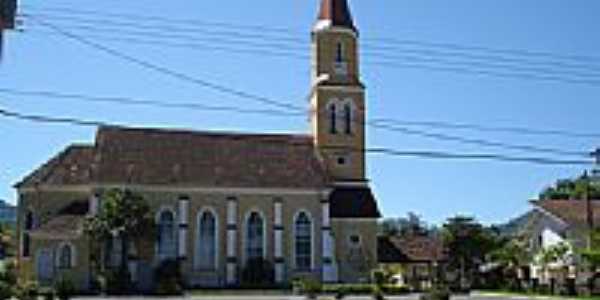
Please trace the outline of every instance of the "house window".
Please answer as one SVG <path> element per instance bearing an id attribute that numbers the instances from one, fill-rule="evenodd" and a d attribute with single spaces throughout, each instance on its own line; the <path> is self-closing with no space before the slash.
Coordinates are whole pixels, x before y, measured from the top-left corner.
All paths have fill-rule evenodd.
<path id="1" fill-rule="evenodd" d="M 158 227 L 158 254 L 161 259 L 166 259 L 175 258 L 177 249 L 176 238 L 175 217 L 173 212 L 166 210 L 160 213 Z"/>
<path id="2" fill-rule="evenodd" d="M 352 124 L 353 120 L 352 115 L 352 106 L 350 103 L 346 103 L 344 107 L 344 123 L 345 133 L 349 135 L 352 134 Z"/>
<path id="3" fill-rule="evenodd" d="M 339 156 L 337 159 L 337 161 L 338 165 L 342 166 L 346 164 L 347 162 L 347 158 L 344 156 Z"/>
<path id="4" fill-rule="evenodd" d="M 216 269 L 217 241 L 217 223 L 215 215 L 209 211 L 203 211 L 199 217 L 198 223 L 197 256 L 197 268 L 206 270 L 211 269 Z"/>
<path id="5" fill-rule="evenodd" d="M 337 108 L 335 103 L 331 103 L 328 108 L 329 118 L 329 128 L 330 134 L 337 134 Z"/>
<path id="6" fill-rule="evenodd" d="M 63 269 L 68 269 L 73 267 L 73 250 L 70 244 L 64 244 L 59 248 L 58 259 L 59 259 L 58 264 L 58 268 Z"/>
<path id="7" fill-rule="evenodd" d="M 312 226 L 311 221 L 308 215 L 304 211 L 297 216 L 295 223 L 295 258 L 296 268 L 300 270 L 310 270 L 312 266 Z"/>
<path id="8" fill-rule="evenodd" d="M 249 216 L 247 221 L 246 230 L 246 247 L 245 251 L 246 255 L 246 261 L 260 258 L 264 258 L 264 243 L 265 239 L 264 232 L 264 221 L 261 215 L 256 212 L 252 212 Z"/>

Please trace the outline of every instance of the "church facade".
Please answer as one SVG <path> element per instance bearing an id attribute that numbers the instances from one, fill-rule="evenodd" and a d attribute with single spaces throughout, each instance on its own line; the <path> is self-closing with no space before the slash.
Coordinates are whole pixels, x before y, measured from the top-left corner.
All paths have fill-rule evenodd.
<path id="1" fill-rule="evenodd" d="M 365 143 L 366 98 L 364 85 L 360 81 L 358 46 L 358 33 L 345 0 L 323 0 L 317 21 L 312 31 L 312 82 L 310 102 L 310 134 L 247 134 L 140 128 L 98 127 L 95 141 L 89 144 L 71 145 L 27 176 L 16 185 L 19 194 L 17 231 L 19 243 L 18 267 L 21 277 L 47 284 L 62 276 L 69 276 L 82 290 L 89 287 L 92 269 L 90 242 L 83 230 L 85 218 L 98 212 L 105 192 L 114 189 L 125 189 L 141 195 L 151 206 L 157 226 L 157 236 L 129 250 L 129 270 L 135 283 L 147 287 L 155 282 L 154 271 L 163 260 L 179 260 L 184 281 L 190 287 L 238 286 L 243 284 L 241 273 L 249 259 L 261 258 L 272 264 L 275 283 L 284 284 L 301 277 L 310 277 L 326 282 L 360 282 L 368 280 L 371 269 L 377 266 L 377 223 L 380 213 L 366 176 Z"/>

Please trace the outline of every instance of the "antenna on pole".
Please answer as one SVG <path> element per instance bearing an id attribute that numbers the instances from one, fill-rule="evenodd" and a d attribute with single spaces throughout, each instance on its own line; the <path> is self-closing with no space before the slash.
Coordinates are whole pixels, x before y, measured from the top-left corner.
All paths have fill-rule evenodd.
<path id="1" fill-rule="evenodd" d="M 17 6 L 17 0 L 0 0 L 0 62 L 2 59 L 3 50 L 4 42 L 4 30 L 11 30 L 15 28 L 15 21 Z"/>
<path id="2" fill-rule="evenodd" d="M 592 171 L 592 176 L 594 180 L 599 180 L 600 178 L 600 148 L 597 148 L 596 150 L 590 153 L 590 155 L 594 160 L 594 165 Z"/>

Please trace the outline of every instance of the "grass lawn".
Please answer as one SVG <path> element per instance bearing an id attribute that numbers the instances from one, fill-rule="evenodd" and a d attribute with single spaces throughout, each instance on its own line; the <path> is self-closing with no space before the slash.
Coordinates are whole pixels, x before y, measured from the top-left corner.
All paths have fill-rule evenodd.
<path id="1" fill-rule="evenodd" d="M 572 296 L 550 295 L 539 294 L 528 292 L 517 292 L 501 290 L 495 291 L 479 291 L 478 293 L 484 295 L 488 294 L 491 295 L 518 296 L 529 297 L 533 299 L 540 298 L 566 299 L 589 300 L 600 300 L 600 296 L 593 296 L 589 297 L 585 296 Z"/>

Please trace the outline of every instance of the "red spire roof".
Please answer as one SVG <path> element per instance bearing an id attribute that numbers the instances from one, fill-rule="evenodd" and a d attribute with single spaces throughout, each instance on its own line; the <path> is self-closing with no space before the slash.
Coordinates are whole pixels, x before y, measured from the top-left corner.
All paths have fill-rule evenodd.
<path id="1" fill-rule="evenodd" d="M 356 31 L 347 1 L 348 0 L 322 0 L 319 14 L 318 21 L 330 21 L 331 26 L 336 26 L 345 27 Z"/>

